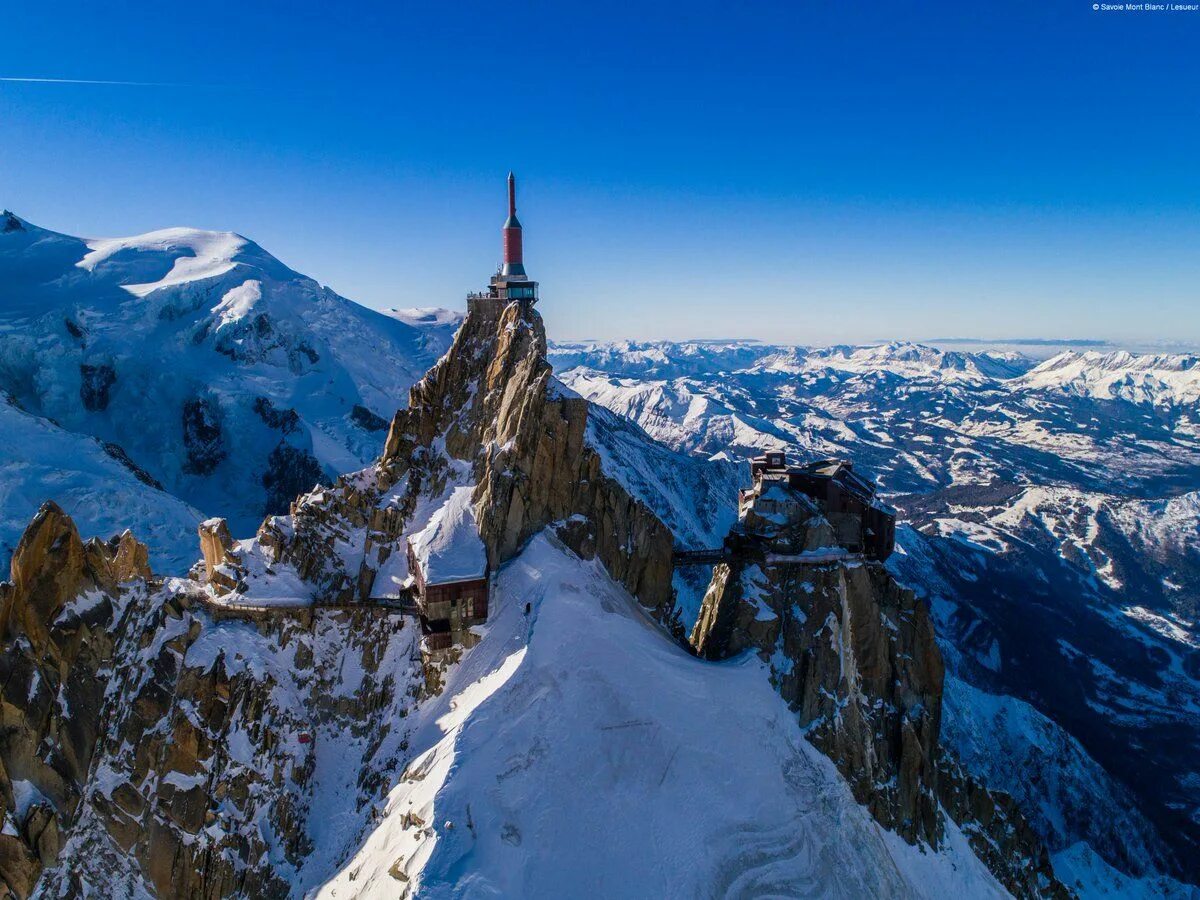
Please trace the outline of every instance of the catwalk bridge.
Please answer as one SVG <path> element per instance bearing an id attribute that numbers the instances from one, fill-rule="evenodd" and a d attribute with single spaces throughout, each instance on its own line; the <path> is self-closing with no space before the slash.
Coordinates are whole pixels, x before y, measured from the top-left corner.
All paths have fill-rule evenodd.
<path id="1" fill-rule="evenodd" d="M 693 565 L 717 564 L 726 558 L 726 551 L 724 547 L 712 549 L 675 550 L 673 554 L 673 565 L 675 568 Z"/>

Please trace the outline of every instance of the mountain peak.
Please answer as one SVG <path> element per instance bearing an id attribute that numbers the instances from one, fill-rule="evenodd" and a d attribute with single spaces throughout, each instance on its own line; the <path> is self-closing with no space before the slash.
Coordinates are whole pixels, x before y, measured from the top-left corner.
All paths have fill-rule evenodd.
<path id="1" fill-rule="evenodd" d="M 1025 389 L 1054 390 L 1077 396 L 1087 396 L 1103 399 L 1120 399 L 1157 406 L 1166 406 L 1196 403 L 1200 398 L 1200 356 L 1192 354 L 1137 354 L 1122 350 L 1082 352 L 1067 350 L 1045 361 L 1025 374 L 1017 383 Z"/>

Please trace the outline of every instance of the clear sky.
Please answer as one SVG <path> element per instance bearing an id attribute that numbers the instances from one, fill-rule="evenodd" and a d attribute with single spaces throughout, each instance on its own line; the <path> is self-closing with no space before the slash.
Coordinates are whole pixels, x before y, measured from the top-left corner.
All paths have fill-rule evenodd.
<path id="1" fill-rule="evenodd" d="M 0 204 L 47 228 L 88 236 L 123 235 L 177 224 L 237 231 L 346 296 L 374 306 L 463 306 L 462 294 L 483 284 L 498 263 L 506 172 L 517 171 L 528 270 L 542 282 L 542 310 L 553 338 L 753 337 L 802 343 L 953 336 L 1200 341 L 1200 12 L 1103 12 L 1086 2 L 770 2 L 316 3 L 5 3 L 0 34 L 0 76 L 150 82 L 158 86 L 0 82 Z"/>

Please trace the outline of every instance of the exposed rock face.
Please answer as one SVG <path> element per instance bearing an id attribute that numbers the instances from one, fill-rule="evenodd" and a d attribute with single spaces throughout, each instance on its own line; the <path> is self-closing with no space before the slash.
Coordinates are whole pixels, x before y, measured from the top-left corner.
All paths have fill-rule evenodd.
<path id="1" fill-rule="evenodd" d="M 409 648 L 418 636 L 373 609 L 265 618 L 248 631 L 244 621 L 215 621 L 203 605 L 187 595 L 166 592 L 157 611 L 148 609 L 136 633 L 149 640 L 146 670 L 121 673 L 114 692 L 123 702 L 111 708 L 109 724 L 98 748 L 98 775 L 71 835 L 71 847 L 102 856 L 104 864 L 66 852 L 46 887 L 69 895 L 96 884 L 97 872 L 117 872 L 124 883 L 141 881 L 157 896 L 212 898 L 229 896 L 284 897 L 293 892 L 296 872 L 314 851 L 307 822 L 310 813 L 319 817 L 361 813 L 385 783 L 383 773 L 399 768 L 404 739 L 404 717 L 413 700 L 421 670 Z M 317 758 L 317 743 L 347 741 L 348 752 L 334 754 L 333 763 L 359 775 L 342 797 L 314 810 L 310 806 L 319 779 L 330 774 Z M 359 684 L 343 685 L 343 669 L 364 673 Z M 236 637 L 240 650 L 222 648 Z"/>
<path id="2" fill-rule="evenodd" d="M 760 649 L 771 658 L 773 677 L 781 694 L 796 710 L 812 741 L 836 762 L 860 801 L 868 805 L 877 819 L 911 841 L 923 840 L 936 845 L 940 837 L 934 770 L 943 670 L 928 614 L 911 593 L 896 584 L 881 565 L 870 563 L 815 564 L 753 562 L 719 563 L 692 639 L 698 653 L 708 658 L 721 658 L 750 649 Z"/>
<path id="3" fill-rule="evenodd" d="M 267 466 L 261 480 L 266 493 L 263 515 L 274 515 L 286 512 L 291 502 L 299 495 L 309 492 L 316 486 L 327 483 L 327 476 L 321 464 L 311 451 L 310 446 L 302 446 L 291 442 L 305 438 L 298 413 L 292 408 L 280 409 L 267 397 L 260 396 L 255 399 L 253 410 L 267 427 L 282 433 L 283 439 L 274 447 L 267 460 Z"/>
<path id="4" fill-rule="evenodd" d="M 182 417 L 183 439 L 187 457 L 183 470 L 189 474 L 202 475 L 210 474 L 227 455 L 224 445 L 218 409 L 212 401 L 206 398 L 194 398 L 183 404 Z"/>
<path id="5" fill-rule="evenodd" d="M 409 406 L 394 416 L 379 465 L 298 499 L 288 520 L 268 518 L 259 533 L 259 543 L 272 551 L 274 560 L 288 562 L 328 600 L 341 602 L 369 597 L 378 570 L 394 553 L 403 552 L 401 537 L 421 497 L 437 496 L 450 484 L 475 485 L 474 510 L 492 569 L 514 556 L 529 538 L 554 522 L 572 548 L 587 558 L 596 556 L 646 607 L 670 614 L 672 533 L 650 509 L 602 471 L 600 454 L 588 443 L 589 409 L 587 402 L 560 389 L 546 360 L 546 338 L 541 319 L 530 304 L 474 301 L 449 351 L 410 392 Z M 361 554 L 344 552 L 351 529 L 367 529 Z"/>
<path id="6" fill-rule="evenodd" d="M 752 649 L 770 664 L 772 681 L 797 714 L 811 741 L 835 762 L 857 797 L 882 824 L 913 842 L 922 841 L 938 847 L 943 837 L 942 807 L 963 827 L 970 841 L 1003 884 L 1019 896 L 1067 896 L 1053 876 L 1046 851 L 1007 797 L 989 792 L 943 758 L 938 746 L 944 668 L 927 608 L 894 580 L 882 564 L 860 560 L 816 562 L 748 550 L 717 566 L 690 641 L 699 655 L 718 660 Z M 808 543 L 822 544 L 820 519 Z"/>
<path id="7" fill-rule="evenodd" d="M 120 445 L 112 442 L 102 442 L 102 446 L 105 452 L 124 466 L 141 482 L 158 490 L 164 489 L 162 484 L 137 464 Z"/>
<path id="8" fill-rule="evenodd" d="M 267 313 L 259 313 L 239 319 L 216 330 L 213 348 L 232 359 L 247 362 L 258 362 L 281 358 L 295 375 L 300 375 L 311 369 L 320 359 L 320 355 L 311 345 L 302 332 L 286 323 L 281 323 Z M 257 282 L 246 282 L 254 287 L 248 288 L 248 296 L 260 296 L 262 286 Z"/>
<path id="9" fill-rule="evenodd" d="M 287 510 L 291 502 L 296 496 L 309 491 L 326 481 L 326 475 L 319 461 L 306 449 L 293 446 L 282 440 L 270 454 L 267 461 L 267 468 L 262 477 L 262 482 L 267 494 L 263 514 L 277 514 Z"/>
<path id="10" fill-rule="evenodd" d="M 63 321 L 64 326 L 70 336 L 79 341 L 83 341 L 86 336 L 86 331 L 76 321 L 69 317 L 65 317 Z"/>
<path id="11" fill-rule="evenodd" d="M 360 427 L 368 431 L 386 431 L 389 427 L 389 422 L 361 404 L 356 404 L 352 409 L 350 416 L 352 421 Z"/>
<path id="12" fill-rule="evenodd" d="M 57 896 L 150 894 L 165 897 L 288 896 L 306 857 L 314 851 L 306 823 L 317 780 L 329 776 L 316 754 L 318 741 L 343 744 L 331 757 L 358 777 L 315 814 L 362 816 L 402 764 L 406 716 L 423 682 L 416 628 L 378 608 L 232 617 L 210 605 L 193 581 L 151 581 L 144 548 L 127 533 L 109 543 L 82 541 L 69 517 L 48 503 L 29 527 L 13 558 L 11 582 L 0 585 L 0 622 L 4 643 L 0 662 L 0 802 L 5 827 L 0 835 L 0 883 L 12 897 Z M 200 530 L 205 557 L 216 573 L 229 564 L 232 543 L 221 519 Z"/>
<path id="13" fill-rule="evenodd" d="M 255 412 L 269 428 L 278 430 L 286 435 L 294 433 L 298 428 L 300 423 L 299 416 L 294 409 L 278 409 L 269 398 L 260 396 L 255 398 L 253 407 Z"/>
<path id="14" fill-rule="evenodd" d="M 80 390 L 80 397 L 85 409 L 89 411 L 104 411 L 108 406 L 110 389 L 116 381 L 116 372 L 112 366 L 105 364 L 92 365 L 86 364 L 80 364 L 81 381 Z"/>
<path id="15" fill-rule="evenodd" d="M 111 542 L 81 541 L 73 523 L 55 504 L 44 504 L 18 545 L 11 564 L 11 580 L 0 586 L 0 682 L 3 686 L 0 707 L 0 798 L 5 826 L 0 836 L 0 880 L 14 896 L 28 896 L 43 866 L 54 863 L 64 842 L 62 836 L 78 805 L 103 717 L 104 674 L 112 664 L 114 643 L 108 628 L 121 614 L 125 602 L 149 575 L 146 549 L 127 532 Z"/>
<path id="16" fill-rule="evenodd" d="M 1019 897 L 1071 897 L 1070 891 L 1055 878 L 1047 849 L 1039 836 L 1020 811 L 1016 803 L 1009 795 L 988 789 L 943 752 L 938 761 L 938 796 L 944 810 L 961 828 L 967 836 L 973 850 L 1010 892 Z"/>
<path id="17" fill-rule="evenodd" d="M 233 549 L 234 543 L 224 519 L 217 518 L 204 521 L 197 527 L 204 566 L 204 578 L 218 594 L 225 594 L 238 588 L 242 581 L 241 558 Z"/>
<path id="18" fill-rule="evenodd" d="M 514 303 L 500 311 L 499 323 L 472 310 L 485 337 L 489 331 L 499 334 L 468 424 L 480 432 L 476 444 L 487 451 L 476 458 L 477 517 L 493 566 L 511 557 L 531 537 L 548 524 L 580 516 L 591 529 L 575 529 L 565 535 L 575 551 L 585 557 L 598 556 L 612 574 L 648 607 L 665 611 L 670 601 L 672 534 L 652 512 L 602 471 L 600 455 L 586 442 L 590 406 L 581 398 L 563 395 L 546 360 L 546 338 L 540 317 L 530 309 Z M 385 450 L 385 463 L 399 422 L 417 406 L 410 402 L 410 408 L 398 415 Z M 430 423 L 417 414 L 415 433 L 427 433 Z M 469 440 L 467 434 L 451 426 L 452 440 Z M 415 398 L 426 382 L 413 389 Z"/>

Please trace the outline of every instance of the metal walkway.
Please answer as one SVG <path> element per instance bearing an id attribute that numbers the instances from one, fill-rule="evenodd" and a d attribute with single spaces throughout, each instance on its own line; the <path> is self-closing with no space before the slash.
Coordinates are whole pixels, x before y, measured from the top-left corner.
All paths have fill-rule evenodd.
<path id="1" fill-rule="evenodd" d="M 380 598 L 372 597 L 360 604 L 348 604 L 347 608 L 364 605 L 381 607 L 393 610 L 405 615 L 420 616 L 420 608 L 410 592 L 399 597 L 389 598 Z"/>
<path id="2" fill-rule="evenodd" d="M 707 564 L 715 564 L 722 561 L 727 556 L 724 547 L 714 549 L 686 550 L 674 550 L 672 561 L 674 567 Z"/>
<path id="3" fill-rule="evenodd" d="M 399 597 L 373 597 L 358 601 L 342 602 L 310 601 L 306 602 L 259 604 L 234 600 L 225 602 L 211 597 L 206 594 L 198 594 L 193 598 L 198 600 L 208 609 L 221 616 L 236 617 L 240 615 L 261 618 L 275 616 L 298 616 L 315 611 L 379 609 L 405 616 L 420 618 L 420 608 L 410 593 Z"/>

